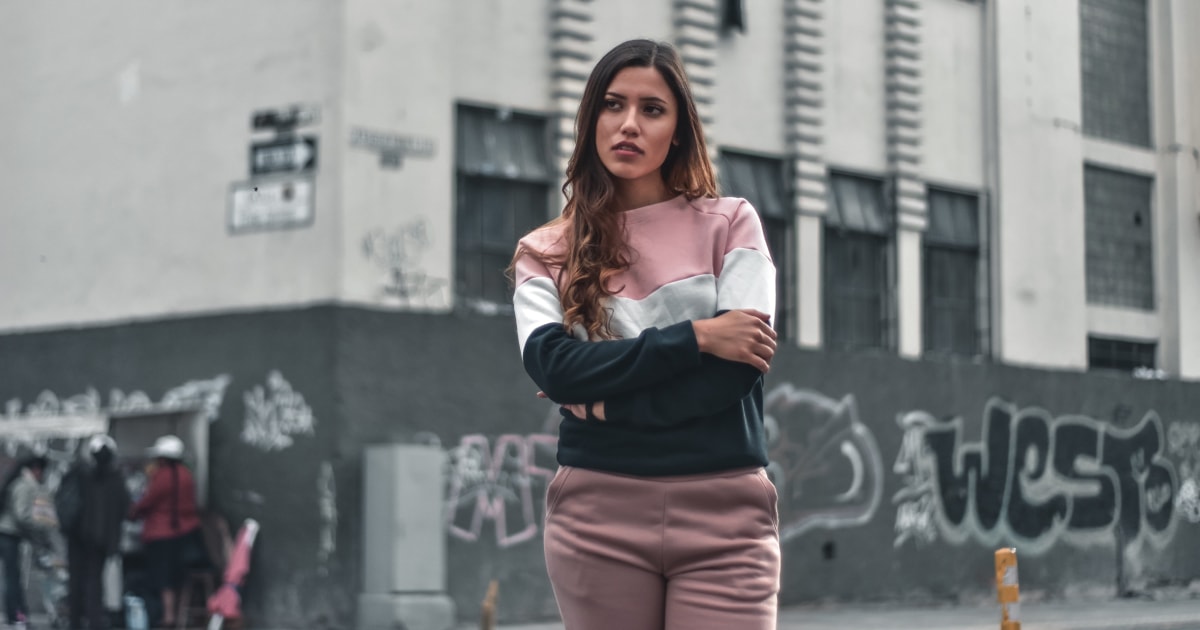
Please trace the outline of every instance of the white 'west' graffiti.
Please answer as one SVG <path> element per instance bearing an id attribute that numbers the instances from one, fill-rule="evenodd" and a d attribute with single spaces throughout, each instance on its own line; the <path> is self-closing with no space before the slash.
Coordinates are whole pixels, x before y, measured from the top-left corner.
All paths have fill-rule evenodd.
<path id="1" fill-rule="evenodd" d="M 928 542 L 940 537 L 955 545 L 972 538 L 988 545 L 1013 543 L 1028 553 L 1042 553 L 1061 540 L 1076 546 L 1150 543 L 1160 548 L 1172 538 L 1175 524 L 1173 499 L 1178 487 L 1174 466 L 1164 456 L 1165 445 L 1162 421 L 1151 411 L 1133 428 L 1124 429 L 1083 416 L 1053 416 L 1038 408 L 1021 409 L 996 398 L 985 404 L 981 441 L 968 443 L 961 417 L 942 421 L 921 410 L 899 415 L 898 422 L 906 434 L 894 468 L 906 484 L 892 499 L 898 505 L 895 546 L 910 540 Z"/>

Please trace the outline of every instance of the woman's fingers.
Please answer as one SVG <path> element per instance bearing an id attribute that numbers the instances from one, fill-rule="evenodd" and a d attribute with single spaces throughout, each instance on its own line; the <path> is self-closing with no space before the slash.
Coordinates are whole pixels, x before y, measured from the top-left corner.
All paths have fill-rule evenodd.
<path id="1" fill-rule="evenodd" d="M 751 309 L 738 309 L 740 311 L 751 315 L 765 323 L 769 323 L 770 315 L 757 310 L 758 309 Z"/>
<path id="2" fill-rule="evenodd" d="M 770 362 L 777 348 L 778 333 L 769 325 L 770 315 L 754 309 L 737 309 L 712 319 L 696 323 L 697 339 L 701 344 L 702 350 L 723 358 L 748 364 L 763 372 L 768 371 Z"/>

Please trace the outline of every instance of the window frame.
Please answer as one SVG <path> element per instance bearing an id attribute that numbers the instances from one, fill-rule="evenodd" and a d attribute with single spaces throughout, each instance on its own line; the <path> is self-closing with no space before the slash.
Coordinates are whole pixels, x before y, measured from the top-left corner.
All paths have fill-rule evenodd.
<path id="1" fill-rule="evenodd" d="M 506 297 L 501 303 L 491 300 L 486 286 L 472 287 L 469 294 L 460 277 L 467 253 L 460 230 L 464 201 L 471 179 L 506 185 L 510 184 L 541 187 L 543 203 L 537 224 L 528 229 L 533 229 L 550 220 L 555 181 L 553 172 L 556 167 L 553 148 L 554 114 L 468 100 L 455 100 L 454 105 L 454 155 L 452 165 L 454 171 L 452 198 L 454 203 L 452 276 L 455 307 L 487 314 L 512 314 L 512 288 L 503 273 L 498 274 L 497 282 L 504 288 L 498 292 Z M 535 120 L 541 128 L 539 142 L 541 146 L 542 165 L 545 176 L 531 176 L 519 173 L 512 175 L 501 172 L 481 172 L 464 168 L 459 135 L 463 130 L 461 119 L 463 109 L 486 110 L 501 119 L 514 116 Z M 468 254 L 481 266 L 489 255 L 495 257 L 498 248 L 481 237 Z M 516 234 L 508 253 L 515 252 L 518 240 L 528 231 L 517 225 L 518 217 L 512 215 L 513 228 Z"/>
<path id="2" fill-rule="evenodd" d="M 989 252 L 990 216 L 988 210 L 988 195 L 983 191 L 926 181 L 926 194 L 927 206 L 933 192 L 974 198 L 974 207 L 976 212 L 977 244 L 971 245 L 932 242 L 923 235 L 921 263 L 922 333 L 922 356 L 940 358 L 959 357 L 972 359 L 990 356 L 991 312 L 991 285 Z M 973 322 L 974 334 L 974 349 L 968 353 L 930 347 L 930 328 L 933 324 L 930 318 L 930 293 L 929 289 L 930 269 L 930 250 L 953 252 L 971 252 L 975 255 L 974 310 Z M 928 210 L 930 224 L 926 228 L 926 235 L 932 226 L 932 211 Z"/>
<path id="3" fill-rule="evenodd" d="M 1103 121 L 1088 120 L 1088 104 L 1101 100 L 1102 96 L 1088 91 L 1088 74 L 1084 67 L 1086 40 L 1088 36 L 1084 14 L 1087 10 L 1087 4 L 1094 0 L 1079 0 L 1077 11 L 1080 41 L 1079 53 L 1080 91 L 1082 106 L 1080 112 L 1079 131 L 1083 136 L 1134 148 L 1153 151 L 1156 146 L 1156 118 L 1155 39 L 1155 0 L 1143 0 L 1145 8 L 1145 49 L 1146 65 L 1142 72 L 1146 82 L 1144 95 L 1146 100 L 1145 120 L 1139 123 L 1146 126 L 1146 138 L 1135 141 L 1096 133 L 1096 125 Z M 1105 124 L 1100 131 L 1112 127 Z"/>
<path id="4" fill-rule="evenodd" d="M 845 227 L 841 225 L 831 225 L 828 211 L 822 220 L 822 334 L 823 346 L 830 350 L 845 351 L 896 351 L 898 331 L 897 314 L 896 227 L 895 204 L 891 194 L 891 178 L 858 170 L 841 168 L 828 168 L 827 181 L 830 212 L 838 212 L 839 221 L 842 210 L 837 204 L 834 178 L 847 177 L 870 181 L 878 186 L 878 194 L 886 226 L 880 232 Z M 838 326 L 845 323 L 842 318 L 834 315 L 835 304 L 854 298 L 845 294 L 835 299 L 837 293 L 846 293 L 844 283 L 835 283 L 830 263 L 833 249 L 831 237 L 849 237 L 848 243 L 876 240 L 879 267 L 876 290 L 880 296 L 876 343 L 864 344 L 841 338 L 847 336 L 835 334 Z"/>
<path id="5" fill-rule="evenodd" d="M 1156 194 L 1159 183 L 1157 175 L 1118 167 L 1113 165 L 1086 160 L 1083 164 L 1083 169 L 1084 253 L 1085 304 L 1089 307 L 1113 308 L 1154 314 L 1158 312 L 1163 298 L 1159 287 L 1160 273 L 1158 258 L 1162 244 L 1156 232 L 1160 219 L 1158 215 Z M 1116 292 L 1106 295 L 1097 295 L 1093 293 L 1092 280 L 1093 267 L 1088 262 L 1090 248 L 1093 244 L 1092 221 L 1093 216 L 1089 202 L 1088 171 L 1113 173 L 1119 176 L 1141 179 L 1148 183 L 1146 207 L 1149 255 L 1147 261 L 1149 276 L 1147 285 L 1149 305 L 1122 302 Z M 1131 243 L 1133 239 L 1129 239 L 1122 245 Z"/>
<path id="6" fill-rule="evenodd" d="M 1152 370 L 1158 370 L 1160 340 L 1135 339 L 1117 336 L 1101 335 L 1089 333 L 1087 337 L 1087 349 L 1088 353 L 1087 364 L 1089 371 L 1112 371 L 1131 375 L 1135 370 L 1146 368 Z M 1115 347 L 1121 344 L 1127 344 L 1132 350 L 1137 350 L 1136 345 L 1144 349 L 1148 347 L 1152 360 L 1150 365 L 1135 365 L 1131 363 L 1127 366 L 1111 365 L 1096 365 L 1093 349 L 1094 344 L 1111 344 Z"/>

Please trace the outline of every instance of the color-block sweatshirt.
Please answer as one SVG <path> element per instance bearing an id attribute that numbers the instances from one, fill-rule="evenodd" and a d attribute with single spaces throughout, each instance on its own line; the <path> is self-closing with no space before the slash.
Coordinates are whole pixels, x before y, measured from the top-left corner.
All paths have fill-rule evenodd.
<path id="1" fill-rule="evenodd" d="M 775 271 L 757 213 L 746 200 L 731 198 L 689 200 L 682 196 L 622 213 L 631 266 L 612 279 L 610 287 L 620 289 L 607 300 L 615 340 L 589 340 L 582 326 L 568 332 L 559 298 L 559 267 L 547 267 L 528 255 L 516 262 L 514 303 L 519 341 L 525 370 L 550 400 L 560 404 L 604 402 L 605 421 L 587 421 L 562 412 L 557 459 L 559 464 L 638 476 L 662 476 L 704 473 L 767 464 L 762 418 L 762 373 L 750 365 L 700 352 L 691 321 L 711 318 L 731 309 L 752 308 L 774 315 Z M 564 223 L 534 231 L 520 242 L 529 249 L 556 254 L 565 248 Z"/>

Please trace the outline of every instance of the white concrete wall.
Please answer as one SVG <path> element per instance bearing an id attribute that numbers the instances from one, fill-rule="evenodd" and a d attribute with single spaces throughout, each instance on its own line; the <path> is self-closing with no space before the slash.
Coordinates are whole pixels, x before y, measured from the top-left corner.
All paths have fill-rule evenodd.
<path id="1" fill-rule="evenodd" d="M 462 45 L 454 47 L 454 89 L 456 98 L 545 112 L 550 105 L 549 11 L 550 1 L 506 0 L 482 2 L 471 0 L 454 0 L 452 39 Z M 420 28 L 420 22 L 415 22 L 411 27 Z"/>
<path id="2" fill-rule="evenodd" d="M 345 302 L 440 311 L 451 307 L 454 203 L 454 118 L 456 49 L 471 44 L 456 40 L 456 3 L 382 0 L 346 0 L 342 55 L 344 59 L 342 88 L 345 102 L 340 141 L 346 148 L 341 206 L 344 210 L 340 272 L 342 277 L 340 297 Z M 355 129 L 433 141 L 434 156 L 406 158 L 399 169 L 382 167 L 378 152 L 349 146 L 350 136 Z M 421 285 L 411 287 L 416 297 L 402 299 L 389 291 L 392 266 L 398 267 Z M 384 254 L 367 255 L 363 242 L 374 235 L 385 247 L 403 247 L 401 260 L 388 260 Z"/>
<path id="3" fill-rule="evenodd" d="M 782 0 L 761 0 L 747 4 L 746 18 L 748 22 L 745 33 L 730 31 L 722 36 L 718 50 L 714 136 L 720 146 L 782 156 L 785 151 L 784 104 L 784 9 Z"/>
<path id="4" fill-rule="evenodd" d="M 922 172 L 927 182 L 979 191 L 984 188 L 984 11 L 982 3 L 970 3 L 959 0 L 925 0 L 922 6 L 922 38 L 921 42 L 923 150 Z"/>
<path id="5" fill-rule="evenodd" d="M 624 41 L 637 38 L 645 38 L 663 41 L 673 41 L 672 0 L 604 0 L 599 2 L 594 2 L 594 39 L 592 43 L 593 60 L 597 61 L 614 46 Z"/>
<path id="6" fill-rule="evenodd" d="M 227 0 L 199 3 L 164 3 L 148 0 L 62 6 L 39 3 L 5 3 L 0 9 L 0 119 L 5 121 L 4 145 L 0 148 L 0 295 L 0 330 L 10 331 L 162 316 L 190 312 L 290 305 L 333 298 L 338 269 L 330 263 L 336 250 L 338 145 L 334 140 L 337 118 L 339 57 L 337 51 L 339 4 L 314 0 L 270 0 L 249 4 Z M 226 229 L 230 183 L 247 180 L 252 111 L 299 102 L 320 105 L 323 116 L 320 126 L 306 129 L 320 138 L 314 226 L 301 229 L 231 236 Z"/>
<path id="7" fill-rule="evenodd" d="M 994 294 L 999 303 L 997 358 L 1008 363 L 1080 369 L 1086 366 L 1086 312 L 1080 92 L 1079 25 L 1075 2 L 1033 3 L 998 3 L 987 4 L 993 15 L 996 42 L 998 169 L 996 252 L 999 284 Z"/>
<path id="8" fill-rule="evenodd" d="M 825 3 L 827 51 L 825 82 L 826 98 L 824 117 L 825 121 L 826 159 L 831 168 L 856 170 L 883 176 L 887 170 L 886 147 L 886 104 L 884 38 L 884 3 L 878 0 L 839 0 Z"/>

